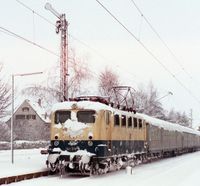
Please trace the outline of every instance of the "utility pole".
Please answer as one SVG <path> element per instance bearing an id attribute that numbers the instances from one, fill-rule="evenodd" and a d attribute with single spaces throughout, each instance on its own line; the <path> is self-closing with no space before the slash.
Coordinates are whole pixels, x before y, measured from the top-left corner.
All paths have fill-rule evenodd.
<path id="1" fill-rule="evenodd" d="M 46 3 L 45 8 L 46 9 L 53 13 L 58 19 L 56 22 L 56 33 L 59 34 L 59 33 L 61 34 L 60 53 L 60 101 L 62 102 L 68 100 L 68 22 L 66 21 L 65 14 L 60 14 L 52 7 L 50 3 Z"/>
<path id="2" fill-rule="evenodd" d="M 193 126 L 193 109 L 190 109 L 190 115 L 189 119 L 190 117 L 190 122 L 189 127 L 192 128 Z"/>
<path id="3" fill-rule="evenodd" d="M 11 90 L 12 88 L 11 93 L 11 161 L 13 165 L 14 161 L 14 139 L 13 135 L 14 131 L 14 99 L 15 95 L 14 97 L 15 92 L 14 91 L 15 83 L 14 79 L 15 81 L 15 77 L 20 76 L 28 76 L 32 75 L 30 76 L 34 75 L 41 74 L 44 72 L 34 72 L 32 73 L 15 74 L 12 74 L 12 83 Z"/>

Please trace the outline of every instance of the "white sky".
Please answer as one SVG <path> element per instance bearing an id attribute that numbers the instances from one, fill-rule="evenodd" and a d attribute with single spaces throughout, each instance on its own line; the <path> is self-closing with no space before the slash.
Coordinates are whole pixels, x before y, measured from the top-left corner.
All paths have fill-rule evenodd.
<path id="1" fill-rule="evenodd" d="M 95 0 L 91 1 L 73 0 L 64 1 L 58 0 L 40 0 L 30 1 L 20 0 L 25 4 L 54 23 L 57 19 L 48 11 L 44 9 L 45 2 L 50 2 L 55 9 L 61 13 L 65 13 L 69 23 L 69 33 L 96 50 L 107 59 L 102 58 L 92 50 L 82 45 L 71 37 L 69 40 L 69 46 L 75 49 L 78 56 L 86 61 L 90 66 L 92 71 L 98 74 L 105 66 L 110 67 L 118 73 L 122 82 L 127 85 L 131 85 L 136 89 L 141 83 L 146 84 L 151 80 L 158 89 L 161 97 L 169 91 L 173 92 L 174 96 L 168 96 L 161 101 L 166 108 L 173 108 L 189 113 L 190 109 L 193 109 L 194 121 L 195 125 L 200 124 L 200 104 L 167 73 L 130 35 L 101 8 Z M 151 1 L 143 0 L 135 0 L 135 2 L 160 35 L 177 57 L 184 68 L 192 77 L 191 79 L 180 67 L 168 51 L 149 27 L 133 5 L 131 0 L 101 0 L 102 3 L 141 40 L 168 69 L 200 100 L 199 76 L 200 44 L 200 23 L 198 19 L 200 16 L 199 10 L 200 6 L 200 1 L 196 0 L 155 0 Z M 59 54 L 59 48 L 60 36 L 55 34 L 55 28 L 25 8 L 14 0 L 1 0 L 0 13 L 0 26 L 6 28 L 47 48 Z M 58 62 L 58 57 L 50 54 L 38 48 L 0 32 L 0 61 L 4 63 L 5 70 L 8 75 L 12 73 L 23 73 L 39 71 L 46 71 Z M 18 86 L 23 83 L 30 84 L 39 79 L 45 79 L 46 73 L 43 77 L 39 76 L 23 78 L 19 77 L 15 80 Z"/>

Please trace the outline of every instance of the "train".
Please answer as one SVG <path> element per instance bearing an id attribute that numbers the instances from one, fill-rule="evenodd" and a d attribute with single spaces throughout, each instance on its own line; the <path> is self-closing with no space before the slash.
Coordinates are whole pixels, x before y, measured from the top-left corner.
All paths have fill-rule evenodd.
<path id="1" fill-rule="evenodd" d="M 85 175 L 99 174 L 103 174 L 114 170 L 118 170 L 127 166 L 133 166 L 142 162 L 148 161 L 156 158 L 169 157 L 189 152 L 193 152 L 199 150 L 200 146 L 200 132 L 190 128 L 151 117 L 147 115 L 135 112 L 133 109 L 123 109 L 115 108 L 102 97 L 82 97 L 71 99 L 71 100 L 55 104 L 52 109 L 51 120 L 51 137 L 50 145 L 47 151 L 48 155 L 46 163 L 51 172 L 70 173 L 77 173 Z"/>

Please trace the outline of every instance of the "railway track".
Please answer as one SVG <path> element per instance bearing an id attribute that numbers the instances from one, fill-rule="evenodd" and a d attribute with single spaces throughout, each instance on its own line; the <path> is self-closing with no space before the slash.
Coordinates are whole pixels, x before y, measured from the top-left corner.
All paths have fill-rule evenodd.
<path id="1" fill-rule="evenodd" d="M 20 175 L 4 177 L 0 178 L 0 185 L 7 184 L 8 184 L 21 181 L 41 177 L 52 175 L 49 170 L 44 171 L 36 172 L 25 174 L 20 174 Z M 150 159 L 146 159 L 146 160 L 142 162 L 142 161 L 135 164 L 135 166 L 131 167 L 132 169 L 136 166 L 140 165 L 141 164 L 146 164 L 156 162 L 167 158 L 171 158 L 168 156 L 164 157 L 155 157 Z M 80 175 L 84 176 L 85 175 L 72 173 L 72 175 Z"/>
<path id="2" fill-rule="evenodd" d="M 50 174 L 50 172 L 48 171 L 40 171 L 42 172 L 37 172 L 25 174 L 18 175 L 16 176 L 12 176 L 0 178 L 0 185 L 5 184 L 9 184 L 15 182 L 19 182 L 19 181 L 31 179 L 40 177 L 45 176 L 51 175 Z"/>

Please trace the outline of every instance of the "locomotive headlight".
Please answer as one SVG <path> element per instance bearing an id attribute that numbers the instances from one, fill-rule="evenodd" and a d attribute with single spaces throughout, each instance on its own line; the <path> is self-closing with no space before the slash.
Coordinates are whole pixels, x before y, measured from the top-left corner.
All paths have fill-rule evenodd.
<path id="1" fill-rule="evenodd" d="M 58 139 L 58 135 L 55 135 L 55 139 L 57 140 Z"/>
<path id="2" fill-rule="evenodd" d="M 93 134 L 94 133 L 90 132 L 88 134 L 88 139 L 91 140 L 92 140 L 93 136 Z"/>
<path id="3" fill-rule="evenodd" d="M 59 141 L 55 140 L 57 141 L 54 141 L 54 145 L 55 147 L 59 146 Z"/>

